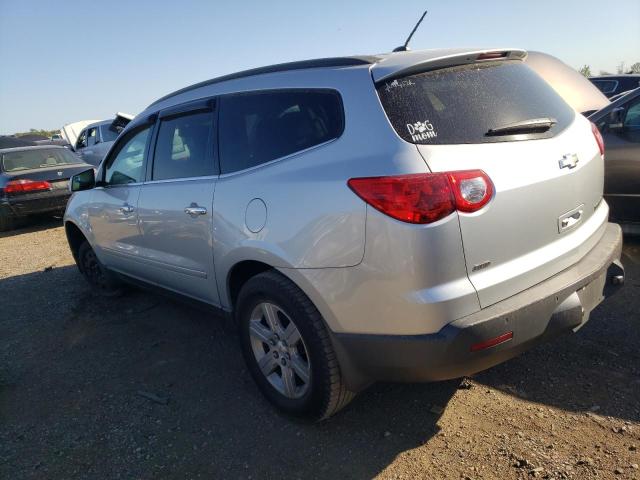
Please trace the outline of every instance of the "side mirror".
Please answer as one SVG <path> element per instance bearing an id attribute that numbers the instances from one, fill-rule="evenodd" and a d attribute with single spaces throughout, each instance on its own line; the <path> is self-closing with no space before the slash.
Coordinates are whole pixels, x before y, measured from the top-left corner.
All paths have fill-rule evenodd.
<path id="1" fill-rule="evenodd" d="M 94 188 L 96 183 L 95 180 L 95 174 L 94 169 L 90 169 L 77 174 L 72 176 L 70 183 L 70 191 L 73 192 L 86 190 Z"/>
<path id="2" fill-rule="evenodd" d="M 624 125 L 623 121 L 624 117 L 625 107 L 617 107 L 609 113 L 607 122 L 607 126 L 610 131 L 619 131 L 623 129 Z"/>

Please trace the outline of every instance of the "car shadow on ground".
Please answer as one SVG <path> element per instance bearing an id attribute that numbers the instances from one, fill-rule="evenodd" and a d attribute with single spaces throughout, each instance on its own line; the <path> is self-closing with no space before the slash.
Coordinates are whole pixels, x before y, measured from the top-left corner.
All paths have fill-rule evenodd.
<path id="1" fill-rule="evenodd" d="M 15 236 L 27 233 L 32 233 L 62 226 L 62 215 L 57 216 L 45 215 L 35 215 L 33 216 L 17 220 L 15 227 L 11 230 L 3 232 L 0 232 L 0 238 L 3 238 Z"/>
<path id="2" fill-rule="evenodd" d="M 352 404 L 329 421 L 315 424 L 281 415 L 264 400 L 245 367 L 235 336 L 219 317 L 169 299 L 132 288 L 122 298 L 105 299 L 92 294 L 74 267 L 69 266 L 0 280 L 0 288 L 11 298 L 2 315 L 0 335 L 8 340 L 0 348 L 4 365 L 0 372 L 0 417 L 6 437 L 0 432 L 0 444 L 9 445 L 0 456 L 0 469 L 6 469 L 10 479 L 28 472 L 47 478 L 99 477 L 116 468 L 123 478 L 175 478 L 218 477 L 233 478 L 310 477 L 371 478 L 390 464 L 401 453 L 421 446 L 438 432 L 437 420 L 460 384 L 456 381 L 427 385 L 376 385 L 355 399 Z"/>
<path id="3" fill-rule="evenodd" d="M 622 261 L 625 267 L 626 282 L 623 288 L 613 296 L 607 299 L 592 312 L 589 322 L 575 334 L 571 333 L 540 346 L 514 359 L 475 376 L 476 381 L 531 401 L 576 412 L 590 412 L 640 422 L 640 354 L 638 348 L 640 341 L 638 298 L 640 294 L 640 239 L 636 237 L 625 237 Z"/>
<path id="4" fill-rule="evenodd" d="M 105 478 L 109 472 L 125 478 L 191 478 L 200 477 L 251 478 L 292 477 L 371 478 L 385 469 L 400 454 L 421 446 L 439 432 L 438 419 L 459 386 L 459 381 L 417 385 L 377 385 L 362 393 L 350 406 L 328 421 L 315 425 L 278 414 L 262 397 L 244 366 L 235 336 L 216 315 L 131 287 L 123 297 L 110 299 L 94 296 L 75 269 L 70 266 L 0 280 L 0 289 L 6 297 L 0 319 L 0 337 L 6 339 L 0 346 L 0 421 L 5 427 L 0 432 L 0 467 L 10 479 L 26 475 L 47 478 Z M 593 410 L 600 414 L 638 421 L 640 388 L 638 378 L 637 329 L 629 330 L 637 318 L 631 299 L 640 280 L 635 267 L 627 270 L 627 288 L 593 313 L 592 321 L 576 335 L 563 337 L 474 377 L 476 381 L 531 401 L 575 412 Z"/>

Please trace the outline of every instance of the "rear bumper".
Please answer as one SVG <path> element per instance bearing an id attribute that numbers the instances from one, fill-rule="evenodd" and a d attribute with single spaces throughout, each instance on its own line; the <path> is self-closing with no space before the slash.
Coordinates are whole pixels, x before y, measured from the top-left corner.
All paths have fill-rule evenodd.
<path id="1" fill-rule="evenodd" d="M 624 270 L 619 260 L 622 246 L 622 232 L 617 224 L 608 224 L 602 237 L 595 247 L 575 265 L 540 283 L 505 300 L 448 324 L 437 333 L 422 335 L 377 335 L 336 333 L 332 335 L 343 373 L 350 388 L 357 390 L 374 381 L 432 381 L 450 379 L 472 374 L 500 363 L 551 337 L 579 328 L 587 322 L 591 311 L 605 298 L 617 291 L 624 281 Z M 510 335 L 509 339 L 497 345 L 478 350 L 472 348 L 497 337 Z"/>
<path id="2" fill-rule="evenodd" d="M 46 192 L 29 194 L 12 197 L 8 199 L 0 199 L 0 216 L 16 218 L 34 214 L 53 212 L 63 212 L 70 196 L 70 192 L 63 190 L 53 190 Z"/>

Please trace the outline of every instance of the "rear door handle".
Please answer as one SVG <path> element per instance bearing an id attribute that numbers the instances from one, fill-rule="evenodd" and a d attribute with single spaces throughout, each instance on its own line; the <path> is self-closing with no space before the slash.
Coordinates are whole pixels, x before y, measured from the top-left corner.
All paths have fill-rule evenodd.
<path id="1" fill-rule="evenodd" d="M 207 211 L 206 207 L 201 207 L 194 203 L 193 202 L 190 206 L 185 208 L 184 212 L 194 218 L 201 215 L 206 215 Z"/>
<path id="2" fill-rule="evenodd" d="M 134 209 L 135 208 L 131 206 L 126 204 L 125 205 L 119 208 L 118 207 L 118 211 L 124 214 L 128 214 L 133 213 Z"/>

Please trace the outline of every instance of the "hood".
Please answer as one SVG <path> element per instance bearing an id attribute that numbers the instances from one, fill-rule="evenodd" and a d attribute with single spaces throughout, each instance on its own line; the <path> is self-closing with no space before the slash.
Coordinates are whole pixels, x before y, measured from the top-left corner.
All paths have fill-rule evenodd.
<path id="1" fill-rule="evenodd" d="M 84 120 L 71 123 L 65 125 L 61 128 L 60 132 L 63 137 L 70 145 L 74 146 L 79 135 L 82 130 L 87 126 L 93 123 L 99 122 L 101 120 Z"/>
<path id="2" fill-rule="evenodd" d="M 610 102 L 605 95 L 584 76 L 557 58 L 541 52 L 529 51 L 525 63 L 552 86 L 557 93 L 572 107 L 580 113 L 591 113 L 607 106 Z"/>

